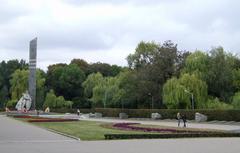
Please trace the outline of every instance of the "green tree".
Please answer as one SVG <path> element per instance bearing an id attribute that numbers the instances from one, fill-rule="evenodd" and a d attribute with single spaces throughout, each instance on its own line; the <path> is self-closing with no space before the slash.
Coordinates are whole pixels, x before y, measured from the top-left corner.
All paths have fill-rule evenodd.
<path id="1" fill-rule="evenodd" d="M 143 41 L 138 44 L 134 54 L 130 54 L 127 58 L 128 63 L 130 68 L 135 70 L 137 75 L 138 81 L 139 81 L 138 86 L 139 93 L 138 100 L 138 105 L 144 105 L 140 107 L 147 107 L 149 108 L 152 102 L 148 99 L 153 99 L 154 106 L 161 107 L 162 96 L 161 98 L 162 92 L 162 88 L 164 83 L 173 76 L 177 74 L 182 64 L 184 56 L 180 56 L 181 52 L 177 50 L 177 45 L 168 40 L 161 45 L 154 42 L 143 42 Z M 151 95 L 151 97 L 148 96 Z"/>
<path id="2" fill-rule="evenodd" d="M 51 108 L 56 108 L 57 104 L 56 105 L 56 100 L 57 98 L 53 90 L 50 90 L 46 95 L 45 101 L 44 104 L 44 108 L 50 107 Z"/>
<path id="3" fill-rule="evenodd" d="M 122 67 L 115 65 L 111 65 L 111 76 L 116 76 L 124 69 Z"/>
<path id="4" fill-rule="evenodd" d="M 10 60 L 6 62 L 4 61 L 3 60 L 0 64 L 0 99 L 1 97 L 0 107 L 3 107 L 7 101 L 11 98 L 10 89 L 10 82 L 11 76 L 14 71 L 18 69 L 26 69 L 28 65 L 27 64 L 24 60 Z"/>
<path id="5" fill-rule="evenodd" d="M 70 100 L 77 97 L 83 97 L 83 89 L 81 84 L 83 83 L 85 79 L 85 75 L 83 71 L 80 69 L 78 65 L 74 64 L 67 65 L 63 64 L 59 64 L 57 65 L 53 65 L 48 68 L 47 77 L 48 89 L 53 89 L 58 97 L 59 96 L 61 95 L 64 96 L 65 99 Z"/>
<path id="6" fill-rule="evenodd" d="M 105 77 L 102 81 L 93 88 L 93 94 L 92 98 L 91 98 L 95 106 L 108 107 L 120 107 L 121 105 L 121 98 L 123 94 L 124 91 L 119 88 L 119 84 L 118 79 L 117 77 Z"/>
<path id="7" fill-rule="evenodd" d="M 28 88 L 28 82 L 29 72 L 30 71 L 22 69 L 24 70 L 17 69 L 12 75 L 12 77 L 10 81 L 11 87 L 10 89 L 11 93 L 11 99 L 13 100 L 17 100 L 21 98 L 23 92 L 24 93 Z M 45 92 L 45 76 L 43 71 L 39 69 L 37 69 L 36 74 L 36 88 L 37 92 L 36 96 L 37 104 L 37 108 L 41 108 L 44 100 Z"/>
<path id="8" fill-rule="evenodd" d="M 94 86 L 93 90 L 93 94 L 91 100 L 93 102 L 93 106 L 100 107 L 98 106 L 103 107 L 107 105 L 103 103 L 105 102 L 104 100 L 106 96 L 105 92 L 107 87 L 107 78 L 104 78 L 104 79 L 95 86 Z"/>
<path id="9" fill-rule="evenodd" d="M 206 83 L 199 79 L 194 75 L 184 74 L 179 79 L 175 78 L 168 80 L 165 84 L 163 88 L 163 100 L 165 105 L 169 108 L 175 108 L 173 109 L 180 108 L 185 108 L 189 109 L 192 108 L 191 98 L 191 94 L 193 94 L 194 100 L 194 107 L 197 108 L 204 108 L 206 104 L 207 96 L 207 87 Z"/>
<path id="10" fill-rule="evenodd" d="M 3 86 L 0 90 L 0 100 L 1 98 L 0 104 L 0 108 L 3 108 L 8 100 L 9 100 L 8 95 L 8 91 L 6 86 Z"/>
<path id="11" fill-rule="evenodd" d="M 223 103 L 225 102 L 221 102 L 218 98 L 214 98 L 214 99 L 210 97 L 207 102 L 205 108 L 206 109 L 211 109 L 222 110 L 233 109 L 233 106 L 229 104 Z"/>
<path id="12" fill-rule="evenodd" d="M 96 85 L 97 86 L 100 82 L 102 82 L 104 78 L 103 78 L 102 74 L 98 72 L 99 73 L 94 73 L 90 74 L 87 78 L 83 83 L 82 85 L 84 89 L 84 94 L 87 98 L 91 98 L 92 97 L 93 89 Z"/>
<path id="13" fill-rule="evenodd" d="M 240 92 L 236 92 L 238 93 L 235 93 L 232 100 L 232 104 L 234 109 L 240 109 Z"/>
<path id="14" fill-rule="evenodd" d="M 48 90 L 53 89 L 56 93 L 56 95 L 63 95 L 64 91 L 60 88 L 60 78 L 63 72 L 64 67 L 68 66 L 65 64 L 59 63 L 61 64 L 56 64 L 48 66 L 48 69 L 46 77 L 46 83 Z"/>
<path id="15" fill-rule="evenodd" d="M 44 108 L 49 107 L 54 109 L 61 108 L 71 108 L 72 104 L 72 102 L 70 101 L 66 101 L 63 96 L 59 96 L 57 97 L 52 89 L 47 93 L 44 104 Z"/>
<path id="16" fill-rule="evenodd" d="M 120 72 L 122 68 L 116 65 L 112 65 L 112 67 L 110 64 L 98 62 L 96 63 L 94 63 L 90 65 L 89 70 L 89 74 L 93 73 L 97 73 L 97 72 L 101 73 L 104 77 L 109 76 L 115 76 Z"/>
<path id="17" fill-rule="evenodd" d="M 208 87 L 208 94 L 214 97 L 218 97 L 221 101 L 230 102 L 230 99 L 234 92 L 238 91 L 238 89 L 240 86 L 239 81 L 240 77 L 240 73 L 238 71 L 238 66 L 239 61 L 237 57 L 225 52 L 222 47 L 217 47 L 219 48 L 213 48 L 210 52 L 209 54 L 199 51 L 197 51 L 188 56 L 185 63 L 185 66 L 182 72 L 196 75 L 199 78 L 207 83 Z"/>
<path id="18" fill-rule="evenodd" d="M 233 94 L 233 88 L 234 90 L 233 83 L 233 76 L 234 60 L 235 60 L 231 54 L 229 54 L 225 53 L 222 47 L 218 47 L 220 48 L 213 48 L 210 53 L 210 67 L 208 70 L 208 77 L 207 82 L 209 89 L 208 91 L 211 96 L 217 97 L 222 101 L 228 102 Z"/>
<path id="19" fill-rule="evenodd" d="M 126 70 L 122 72 L 116 77 L 118 77 L 119 87 L 120 88 L 122 92 L 121 93 L 121 107 L 133 108 L 137 108 L 137 103 L 141 96 L 139 93 L 143 93 L 138 91 L 140 91 L 139 86 L 140 85 L 136 74 L 133 70 Z"/>
<path id="20" fill-rule="evenodd" d="M 75 97 L 81 97 L 83 96 L 83 92 L 82 83 L 83 83 L 85 79 L 85 75 L 83 71 L 75 64 L 71 64 L 64 67 L 61 75 L 59 79 L 59 86 L 62 91 L 61 93 L 64 93 L 62 94 L 66 99 L 70 100 Z"/>
<path id="21" fill-rule="evenodd" d="M 10 87 L 11 94 L 11 98 L 14 99 L 20 99 L 22 95 L 22 93 L 23 93 L 27 90 L 28 86 L 28 77 L 29 71 L 27 70 L 23 70 L 17 69 L 12 75 L 12 79 L 10 80 L 11 88 Z"/>
<path id="22" fill-rule="evenodd" d="M 240 68 L 236 68 L 238 69 L 234 69 L 233 72 L 233 84 L 234 92 L 236 92 L 240 90 Z"/>
<path id="23" fill-rule="evenodd" d="M 47 90 L 45 85 L 46 83 L 46 76 L 45 72 L 40 69 L 37 69 L 36 74 L 37 82 L 36 86 L 37 84 L 36 93 L 36 108 L 38 109 L 42 109 L 44 103 L 46 91 Z"/>
<path id="24" fill-rule="evenodd" d="M 81 59 L 73 59 L 70 63 L 70 64 L 74 64 L 78 65 L 78 67 L 87 75 L 85 76 L 89 75 L 90 71 L 90 66 L 85 60 Z"/>
<path id="25" fill-rule="evenodd" d="M 129 67 L 134 69 L 138 69 L 146 66 L 149 65 L 153 64 L 154 59 L 154 55 L 155 55 L 159 47 L 159 45 L 154 42 L 147 42 L 141 41 L 138 45 L 135 50 L 135 53 L 133 54 L 128 55 L 127 60 Z"/>
<path id="26" fill-rule="evenodd" d="M 208 72 L 210 65 L 210 58 L 207 53 L 205 53 L 201 51 L 196 51 L 190 55 L 186 58 L 184 69 L 182 70 L 184 74 L 185 73 L 193 74 L 195 75 L 204 81 L 207 81 L 208 76 Z"/>

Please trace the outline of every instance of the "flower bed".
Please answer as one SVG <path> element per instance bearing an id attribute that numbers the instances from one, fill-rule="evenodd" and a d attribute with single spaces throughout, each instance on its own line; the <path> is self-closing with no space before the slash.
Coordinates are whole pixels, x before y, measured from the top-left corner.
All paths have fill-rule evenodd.
<path id="1" fill-rule="evenodd" d="M 188 138 L 205 137 L 240 137 L 240 133 L 230 133 L 217 132 L 213 133 L 177 133 L 159 134 L 105 134 L 105 139 L 109 140 L 116 139 L 151 139 L 174 138 Z"/>
<path id="2" fill-rule="evenodd" d="M 33 118 L 33 116 L 25 115 L 16 115 L 12 117 L 16 118 Z"/>
<path id="3" fill-rule="evenodd" d="M 69 119 L 55 118 L 40 118 L 36 119 L 31 119 L 27 121 L 30 122 L 63 122 L 76 121 L 80 121 L 77 119 Z"/>
<path id="4" fill-rule="evenodd" d="M 146 132 L 150 132 L 167 133 L 213 133 L 210 131 L 200 131 L 184 130 L 180 130 L 169 128 L 159 128 L 143 127 L 139 127 L 135 125 L 139 125 L 141 123 L 115 123 L 117 124 L 113 124 L 113 128 L 115 128 L 123 130 L 141 131 Z"/>
<path id="5" fill-rule="evenodd" d="M 31 122 L 63 122 L 74 121 L 78 121 L 78 119 L 73 119 L 69 118 L 71 119 L 59 118 L 49 118 L 36 116 L 26 115 L 16 115 L 12 117 L 17 118 L 30 119 L 26 121 Z"/>

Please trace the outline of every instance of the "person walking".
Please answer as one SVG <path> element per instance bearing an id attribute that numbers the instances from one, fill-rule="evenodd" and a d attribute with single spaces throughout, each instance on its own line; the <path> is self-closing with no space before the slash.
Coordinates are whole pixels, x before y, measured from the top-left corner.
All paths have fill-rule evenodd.
<path id="1" fill-rule="evenodd" d="M 180 126 L 181 118 L 181 114 L 178 112 L 177 114 L 178 126 L 179 127 Z"/>
<path id="2" fill-rule="evenodd" d="M 182 118 L 184 125 L 183 127 L 186 127 L 187 118 L 185 114 L 184 115 L 183 113 Z"/>
<path id="3" fill-rule="evenodd" d="M 77 115 L 80 116 L 80 111 L 81 110 L 77 109 Z"/>

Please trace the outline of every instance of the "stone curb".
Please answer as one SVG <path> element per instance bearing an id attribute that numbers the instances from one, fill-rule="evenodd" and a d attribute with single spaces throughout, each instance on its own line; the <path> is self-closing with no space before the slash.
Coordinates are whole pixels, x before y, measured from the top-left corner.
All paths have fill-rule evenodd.
<path id="1" fill-rule="evenodd" d="M 67 134 L 54 130 L 53 129 L 43 128 L 44 129 L 45 129 L 51 132 L 59 134 L 63 136 L 64 136 L 74 139 L 78 141 L 81 141 L 80 138 Z"/>
<path id="2" fill-rule="evenodd" d="M 43 127 L 32 124 L 28 122 L 20 121 L 22 120 L 17 120 L 13 118 L 12 117 L 13 120 L 21 122 L 26 124 L 40 128 L 54 133 L 64 136 L 74 139 L 78 141 L 80 141 L 80 138 L 70 135 L 64 133 L 51 129 L 50 129 Z M 6 117 L 8 117 L 7 115 Z"/>

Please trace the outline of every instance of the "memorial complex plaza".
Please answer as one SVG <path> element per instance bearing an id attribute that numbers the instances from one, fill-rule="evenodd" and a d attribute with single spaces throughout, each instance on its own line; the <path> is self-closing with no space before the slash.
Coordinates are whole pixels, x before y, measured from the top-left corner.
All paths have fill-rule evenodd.
<path id="1" fill-rule="evenodd" d="M 240 1 L 214 0 L 209 1 L 185 0 L 172 1 L 160 0 L 139 0 L 117 1 L 106 0 L 102 1 L 60 0 L 49 1 L 43 0 L 32 1 L 26 0 L 1 0 L 0 13 L 0 153 L 109 153 L 240 153 L 240 67 L 239 44 L 240 32 L 238 16 L 240 15 Z"/>

